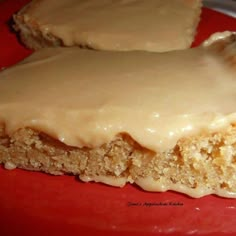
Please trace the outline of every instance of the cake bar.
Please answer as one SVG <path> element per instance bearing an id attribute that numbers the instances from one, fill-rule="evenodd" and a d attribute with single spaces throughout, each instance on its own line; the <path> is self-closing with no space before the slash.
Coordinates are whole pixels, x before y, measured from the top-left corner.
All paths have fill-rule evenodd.
<path id="1" fill-rule="evenodd" d="M 15 23 L 15 27 L 19 32 L 23 43 L 28 47 L 32 49 L 38 49 L 44 47 L 73 46 L 102 50 L 128 51 L 133 50 L 158 51 L 158 52 L 189 48 L 192 42 L 193 42 L 201 11 L 201 0 L 119 0 L 85 0 L 33 0 L 14 16 Z"/>
<path id="2" fill-rule="evenodd" d="M 0 162 L 8 169 L 21 168 L 29 170 L 40 171 L 56 175 L 67 174 L 78 175 L 82 181 L 94 181 L 121 187 L 128 183 L 134 183 L 148 191 L 162 191 L 172 190 L 196 197 L 213 194 L 225 197 L 236 197 L 236 101 L 235 58 L 236 38 L 234 33 L 226 32 L 214 35 L 202 45 L 196 48 L 162 53 L 143 52 L 139 51 L 125 52 L 99 51 L 72 48 L 47 48 L 37 51 L 20 63 L 0 73 Z"/>

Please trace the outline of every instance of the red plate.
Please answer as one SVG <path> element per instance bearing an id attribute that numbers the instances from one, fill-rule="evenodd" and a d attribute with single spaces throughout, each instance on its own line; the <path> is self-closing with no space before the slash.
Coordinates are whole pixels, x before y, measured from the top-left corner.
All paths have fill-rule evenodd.
<path id="1" fill-rule="evenodd" d="M 219 235 L 231 234 L 236 235 L 236 199 L 225 199 L 214 196 L 209 196 L 198 199 L 192 199 L 184 195 L 172 192 L 160 193 L 153 193 L 145 192 L 137 187 L 129 185 L 121 189 L 94 183 L 83 183 L 71 176 L 52 176 L 41 173 L 31 172 L 21 170 L 7 171 L 0 167 L 0 235 L 107 235 L 121 235 L 149 235 L 166 234 L 173 235 L 196 234 Z M 12 14 L 29 0 L 0 0 L 0 67 L 5 67 L 15 63 L 31 53 L 19 44 L 14 34 L 10 32 L 6 22 Z M 229 30 L 236 30 L 236 20 L 227 16 L 207 9 L 203 9 L 202 18 L 195 41 L 194 46 L 216 31 Z"/>

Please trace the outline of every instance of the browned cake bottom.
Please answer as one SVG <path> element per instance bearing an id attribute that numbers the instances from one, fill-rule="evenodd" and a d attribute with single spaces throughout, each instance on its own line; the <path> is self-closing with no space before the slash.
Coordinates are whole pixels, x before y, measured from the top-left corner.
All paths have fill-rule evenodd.
<path id="1" fill-rule="evenodd" d="M 16 23 L 14 27 L 16 31 L 19 31 L 19 34 L 20 38 L 24 45 L 31 49 L 37 50 L 41 48 L 48 47 L 56 47 L 63 46 L 62 40 L 56 37 L 52 34 L 43 34 L 39 29 L 38 23 L 32 20 L 27 26 L 24 21 L 24 17 L 20 16 L 14 16 L 14 20 Z"/>
<path id="2" fill-rule="evenodd" d="M 114 179 L 124 178 L 128 182 L 137 182 L 141 179 L 151 177 L 156 181 L 166 185 L 180 184 L 194 191 L 202 187 L 206 188 L 214 193 L 220 190 L 224 190 L 236 193 L 236 127 L 232 126 L 222 132 L 214 133 L 202 133 L 196 136 L 179 140 L 174 148 L 162 153 L 156 153 L 142 147 L 137 143 L 127 134 L 121 134 L 116 137 L 112 141 L 97 148 L 80 148 L 68 146 L 43 133 L 27 128 L 21 129 L 17 131 L 9 137 L 5 132 L 3 125 L 0 129 L 0 163 L 4 164 L 7 169 L 12 169 L 17 167 L 29 170 L 40 171 L 56 175 L 67 174 L 79 175 L 83 179 L 95 180 L 100 176 L 111 177 Z"/>

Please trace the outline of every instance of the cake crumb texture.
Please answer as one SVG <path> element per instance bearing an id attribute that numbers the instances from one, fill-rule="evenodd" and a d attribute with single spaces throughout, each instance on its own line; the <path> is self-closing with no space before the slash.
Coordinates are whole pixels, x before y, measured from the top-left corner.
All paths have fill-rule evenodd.
<path id="1" fill-rule="evenodd" d="M 152 178 L 155 183 L 166 186 L 181 185 L 193 192 L 203 188 L 212 193 L 217 194 L 222 191 L 226 191 L 232 193 L 236 193 L 236 129 L 233 125 L 222 131 L 216 133 L 202 132 L 197 135 L 180 139 L 173 149 L 167 151 L 162 153 L 157 153 L 142 147 L 127 134 L 119 134 L 110 142 L 96 148 L 80 148 L 68 146 L 44 133 L 28 128 L 19 129 L 9 137 L 6 133 L 3 125 L 0 129 L 0 163 L 5 165 L 6 169 L 12 169 L 16 167 L 29 170 L 40 171 L 55 175 L 70 174 L 77 175 L 82 179 L 97 180 L 98 177 L 107 177 L 113 179 L 118 179 L 123 178 L 127 182 L 138 182 L 139 179 Z"/>

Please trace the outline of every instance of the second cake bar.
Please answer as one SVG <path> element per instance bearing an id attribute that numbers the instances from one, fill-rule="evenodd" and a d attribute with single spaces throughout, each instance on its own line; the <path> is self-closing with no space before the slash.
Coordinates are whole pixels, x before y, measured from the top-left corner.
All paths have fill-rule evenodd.
<path id="1" fill-rule="evenodd" d="M 111 50 L 124 51 L 135 50 L 156 51 L 160 52 L 188 48 L 193 41 L 201 10 L 201 0 L 120 0 L 89 0 L 85 1 L 79 0 L 34 0 L 22 9 L 14 18 L 16 25 L 16 29 L 20 31 L 20 35 L 22 40 L 27 47 L 34 49 L 38 49 L 43 47 L 72 46 L 78 46 L 101 50 Z"/>

